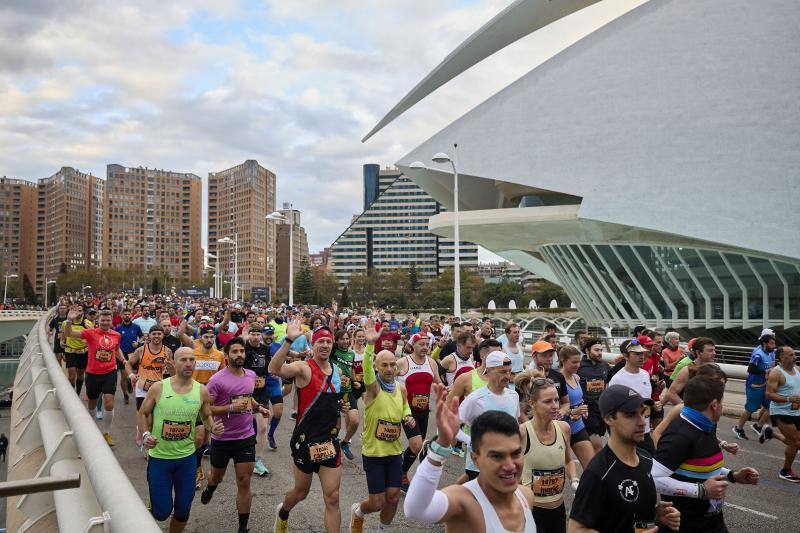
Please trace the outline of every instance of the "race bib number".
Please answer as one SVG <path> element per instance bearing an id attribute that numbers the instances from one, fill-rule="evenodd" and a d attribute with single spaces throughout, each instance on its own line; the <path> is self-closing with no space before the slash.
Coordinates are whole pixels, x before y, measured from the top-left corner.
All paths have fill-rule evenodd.
<path id="1" fill-rule="evenodd" d="M 113 357 L 112 352 L 107 350 L 98 349 L 95 354 L 95 358 L 102 363 L 106 363 L 111 361 Z"/>
<path id="2" fill-rule="evenodd" d="M 258 389 L 264 388 L 265 386 L 266 380 L 265 382 L 265 377 L 261 376 L 256 376 L 255 384 L 255 388 Z"/>
<path id="3" fill-rule="evenodd" d="M 143 387 L 142 387 L 144 391 L 148 391 L 152 384 L 156 382 L 157 381 L 146 379 L 144 382 Z"/>
<path id="4" fill-rule="evenodd" d="M 342 389 L 347 389 L 350 387 L 351 383 L 351 378 L 343 374 L 340 377 L 340 385 Z"/>
<path id="5" fill-rule="evenodd" d="M 563 492 L 565 480 L 565 471 L 563 467 L 553 470 L 540 470 L 534 469 L 532 477 L 533 482 L 531 488 L 535 497 L 546 497 L 559 495 Z"/>
<path id="6" fill-rule="evenodd" d="M 242 411 L 246 411 L 251 409 L 251 396 L 248 394 L 244 395 L 239 395 L 231 397 L 231 403 L 234 410 Z"/>
<path id="7" fill-rule="evenodd" d="M 321 443 L 311 444 L 309 446 L 309 455 L 312 463 L 320 463 L 332 459 L 336 457 L 336 450 L 332 441 L 326 441 Z"/>
<path id="8" fill-rule="evenodd" d="M 388 442 L 392 442 L 396 440 L 400 437 L 401 427 L 400 422 L 397 423 L 379 419 L 377 424 L 375 436 L 380 440 Z"/>
<path id="9" fill-rule="evenodd" d="M 186 439 L 190 436 L 191 430 L 191 422 L 179 422 L 164 420 L 162 427 L 161 438 L 167 441 L 176 441 Z"/>
<path id="10" fill-rule="evenodd" d="M 216 372 L 220 365 L 220 361 L 210 360 L 197 360 L 196 363 L 195 370 L 206 370 Z"/>
<path id="11" fill-rule="evenodd" d="M 602 393 L 605 387 L 605 382 L 602 380 L 588 380 L 586 383 L 587 393 L 598 394 Z"/>
<path id="12" fill-rule="evenodd" d="M 413 394 L 411 403 L 411 407 L 412 407 L 418 410 L 423 410 L 428 409 L 429 401 L 429 396 L 422 394 Z"/>

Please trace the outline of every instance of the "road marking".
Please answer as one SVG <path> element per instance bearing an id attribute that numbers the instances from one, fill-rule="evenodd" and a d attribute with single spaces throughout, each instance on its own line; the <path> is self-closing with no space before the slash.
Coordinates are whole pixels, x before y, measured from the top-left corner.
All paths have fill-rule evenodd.
<path id="1" fill-rule="evenodd" d="M 738 451 L 743 452 L 750 453 L 760 455 L 766 457 L 783 461 L 785 457 L 769 454 L 767 453 L 754 450 L 751 450 L 740 447 Z M 797 461 L 797 458 L 795 458 L 795 461 Z"/>
<path id="2" fill-rule="evenodd" d="M 740 506 L 730 503 L 726 501 L 725 503 L 725 507 L 729 507 L 754 514 L 762 517 L 767 518 L 775 520 L 779 518 L 776 516 L 759 511 L 751 509 L 746 507 Z"/>

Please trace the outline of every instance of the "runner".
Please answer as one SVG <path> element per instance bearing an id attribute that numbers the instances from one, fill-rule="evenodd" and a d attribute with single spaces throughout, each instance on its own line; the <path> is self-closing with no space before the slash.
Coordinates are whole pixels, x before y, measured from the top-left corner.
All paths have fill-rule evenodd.
<path id="1" fill-rule="evenodd" d="M 595 453 L 603 447 L 602 438 L 606 432 L 606 427 L 599 410 L 598 400 L 606 386 L 611 366 L 603 360 L 603 341 L 596 337 L 585 339 L 583 346 L 584 356 L 581 360 L 577 373 L 582 379 L 582 384 L 585 402 L 588 406 L 588 415 L 585 420 L 585 426 Z"/>
<path id="2" fill-rule="evenodd" d="M 253 396 L 256 382 L 256 373 L 244 368 L 245 360 L 245 341 L 239 337 L 235 337 L 225 345 L 224 350 L 227 366 L 214 374 L 208 382 L 208 391 L 211 401 L 211 413 L 224 425 L 224 432 L 220 435 L 212 435 L 211 444 L 211 469 L 206 486 L 201 493 L 201 504 L 209 504 L 216 489 L 223 478 L 230 460 L 234 462 L 237 489 L 236 504 L 238 515 L 238 533 L 247 533 L 252 498 L 251 487 L 251 476 L 255 463 L 255 452 L 256 438 L 254 428 L 253 412 L 256 411 L 264 417 L 269 417 L 268 409 L 254 400 Z"/>
<path id="3" fill-rule="evenodd" d="M 608 444 L 594 457 L 582 475 L 570 512 L 569 533 L 586 533 L 594 531 L 605 533 L 656 533 L 660 529 L 654 524 L 658 522 L 676 531 L 683 523 L 683 516 L 668 502 L 657 503 L 658 495 L 651 474 L 653 460 L 639 445 L 646 435 L 645 410 L 654 403 L 649 397 L 638 394 L 634 389 L 621 385 L 610 385 L 599 398 L 599 408 L 609 432 Z"/>
<path id="4" fill-rule="evenodd" d="M 88 363 L 87 342 L 82 339 L 80 335 L 66 335 L 67 327 L 70 326 L 71 331 L 80 333 L 82 330 L 94 328 L 94 323 L 86 319 L 82 312 L 73 319 L 69 319 L 69 313 L 76 307 L 72 305 L 66 319 L 61 325 L 62 340 L 65 346 L 65 365 L 67 369 L 68 378 L 71 384 L 75 389 L 77 394 L 80 395 L 83 385 L 85 377 L 85 371 Z"/>
<path id="5" fill-rule="evenodd" d="M 140 329 L 143 335 L 147 334 L 152 326 L 156 325 L 157 321 L 151 316 L 150 312 L 150 308 L 147 304 L 141 306 L 141 315 L 135 318 L 133 321 Z"/>
<path id="6" fill-rule="evenodd" d="M 400 358 L 397 365 L 398 379 L 405 386 L 408 400 L 415 423 L 414 427 L 404 426 L 404 431 L 408 441 L 408 446 L 403 455 L 403 478 L 401 490 L 406 491 L 410 483 L 408 473 L 422 448 L 422 443 L 427 433 L 430 410 L 430 402 L 431 384 L 436 383 L 442 383 L 435 364 L 428 355 L 430 351 L 429 337 L 423 333 L 417 333 L 412 335 L 409 341 L 413 350 L 412 354 Z M 368 341 L 372 332 L 367 331 Z"/>
<path id="7" fill-rule="evenodd" d="M 143 333 L 139 325 L 132 322 L 131 310 L 127 309 L 123 309 L 121 316 L 121 323 L 113 328 L 121 335 L 120 346 L 124 359 L 129 360 L 130 356 L 139 346 Z M 126 405 L 129 403 L 130 382 L 124 378 L 120 373 L 120 385 L 122 389 L 124 397 L 124 401 Z M 118 363 L 117 367 L 118 371 L 123 369 L 122 365 Z M 136 367 L 133 363 L 131 366 Z"/>
<path id="8" fill-rule="evenodd" d="M 138 367 L 137 373 L 129 375 L 129 382 L 133 382 L 136 406 L 138 412 L 144 400 L 147 392 L 153 383 L 161 381 L 167 373 L 174 373 L 175 369 L 174 365 L 173 352 L 163 345 L 164 331 L 162 325 L 156 325 L 151 328 L 147 343 L 135 350 L 127 360 L 132 368 Z M 143 443 L 141 433 L 137 425 L 135 441 L 137 445 L 141 447 Z"/>
<path id="9" fill-rule="evenodd" d="M 541 370 L 545 376 L 553 381 L 560 397 L 560 409 L 565 421 L 570 409 L 569 404 L 569 398 L 566 383 L 564 377 L 560 372 L 553 368 L 553 358 L 556 352 L 556 348 L 546 341 L 538 341 L 532 345 L 532 360 L 527 369 L 536 370 Z M 524 382 L 531 378 L 523 373 L 515 378 L 515 382 Z"/>
<path id="10" fill-rule="evenodd" d="M 538 533 L 566 533 L 566 514 L 563 494 L 567 473 L 574 483 L 577 479 L 570 452 L 570 427 L 568 423 L 560 420 L 560 398 L 552 380 L 543 377 L 541 371 L 535 371 L 538 375 L 529 381 L 529 387 L 525 392 L 532 408 L 532 419 L 520 426 L 521 439 L 524 444 L 524 465 L 521 484 L 530 488 L 533 493 L 533 506 L 532 511 Z"/>
<path id="11" fill-rule="evenodd" d="M 341 513 L 339 507 L 339 489 L 341 477 L 341 458 L 336 426 L 340 416 L 339 397 L 340 380 L 338 371 L 329 361 L 333 346 L 333 333 L 328 329 L 323 327 L 314 332 L 312 339 L 312 357 L 307 360 L 283 364 L 290 346 L 301 334 L 301 320 L 297 317 L 289 325 L 281 347 L 272 358 L 268 368 L 269 372 L 282 378 L 294 378 L 299 397 L 297 421 L 290 443 L 294 466 L 294 485 L 277 507 L 274 528 L 275 532 L 287 532 L 289 513 L 299 503 L 307 497 L 314 473 L 318 474 L 325 504 L 324 521 L 328 533 L 340 531 Z"/>
<path id="12" fill-rule="evenodd" d="M 418 468 L 404 501 L 404 513 L 407 518 L 428 524 L 444 523 L 447 531 L 469 531 L 475 533 L 513 532 L 536 533 L 536 527 L 530 509 L 533 503 L 533 495 L 530 489 L 519 484 L 524 462 L 518 422 L 513 416 L 497 411 L 490 411 L 477 417 L 471 427 L 474 459 L 481 472 L 477 478 L 462 485 L 452 485 L 440 490 L 436 490 L 443 471 L 443 464 L 450 453 L 461 423 L 458 413 L 457 400 L 445 401 L 446 388 L 438 382 L 433 388 L 437 397 L 436 416 L 438 436 Z"/>
<path id="13" fill-rule="evenodd" d="M 461 331 L 456 338 L 456 351 L 446 356 L 440 360 L 441 366 L 445 369 L 447 385 L 452 386 L 456 378 L 465 372 L 468 372 L 474 368 L 474 364 L 472 356 L 475 341 L 474 336 L 470 333 Z"/>
<path id="14" fill-rule="evenodd" d="M 64 360 L 65 349 L 65 345 L 61 337 L 61 332 L 63 328 L 62 323 L 66 320 L 68 309 L 65 305 L 59 305 L 57 314 L 55 314 L 48 324 L 48 333 L 54 335 L 53 340 L 53 351 L 59 364 Z"/>
<path id="15" fill-rule="evenodd" d="M 116 391 L 117 373 L 117 360 L 123 364 L 126 380 L 132 369 L 129 364 L 123 357 L 119 346 L 120 334 L 111 328 L 112 314 L 110 310 L 104 310 L 98 315 L 98 328 L 77 330 L 73 329 L 71 324 L 82 315 L 80 306 L 73 306 L 68 315 L 65 330 L 65 336 L 75 338 L 81 338 L 87 342 L 88 350 L 88 360 L 86 372 L 86 389 L 89 412 L 95 411 L 101 393 L 103 397 L 103 435 L 109 446 L 114 446 L 114 441 L 110 434 L 114 411 L 114 395 Z"/>
<path id="16" fill-rule="evenodd" d="M 769 375 L 766 387 L 766 398 L 771 401 L 770 408 L 770 414 L 785 438 L 784 465 L 779 474 L 780 478 L 793 483 L 800 483 L 800 478 L 793 471 L 792 466 L 800 444 L 800 375 L 795 366 L 796 355 L 794 350 L 787 346 L 782 346 L 777 351 L 779 365 Z"/>
<path id="17" fill-rule="evenodd" d="M 672 403 L 676 405 L 682 402 L 683 389 L 688 381 L 690 372 L 687 367 L 692 366 L 699 367 L 707 363 L 714 363 L 716 356 L 716 348 L 714 343 L 710 338 L 699 337 L 692 340 L 691 345 L 692 358 L 688 357 L 678 363 L 672 377 L 672 383 L 662 396 L 663 403 Z"/>
<path id="18" fill-rule="evenodd" d="M 194 495 L 193 481 L 195 476 L 194 439 L 195 420 L 199 416 L 210 433 L 222 435 L 223 423 L 212 420 L 209 394 L 206 387 L 192 380 L 195 363 L 194 352 L 183 346 L 175 355 L 176 375 L 161 381 L 156 381 L 149 387 L 138 414 L 138 429 L 142 430 L 144 447 L 148 449 L 147 477 L 152 516 L 161 522 L 172 516 L 169 527 L 170 533 L 178 533 L 184 530 L 187 524 Z"/>
<path id="19" fill-rule="evenodd" d="M 350 448 L 350 441 L 358 426 L 359 414 L 356 402 L 351 403 L 354 384 L 352 379 L 355 354 L 350 348 L 350 339 L 347 330 L 340 329 L 334 335 L 334 350 L 329 361 L 338 368 L 341 381 L 340 393 L 343 403 L 347 408 L 345 412 L 345 436 L 340 445 L 342 452 L 348 460 L 353 460 L 354 456 Z"/>
<path id="20" fill-rule="evenodd" d="M 585 470 L 595 453 L 586 429 L 585 420 L 589 414 L 589 408 L 583 397 L 583 385 L 577 372 L 580 365 L 581 353 L 577 347 L 570 345 L 561 346 L 558 354 L 562 372 L 566 383 L 570 406 L 569 414 L 570 438 L 570 445 L 581 465 Z"/>
<path id="21" fill-rule="evenodd" d="M 663 378 L 663 369 L 660 351 L 663 344 L 663 335 L 657 332 L 652 331 L 648 331 L 647 334 L 643 334 L 636 338 L 640 345 L 646 349 L 645 359 L 641 368 L 649 373 L 651 384 L 651 399 L 658 405 L 663 391 L 666 387 L 666 382 Z M 650 418 L 651 430 L 659 426 L 664 417 L 663 409 L 651 409 Z"/>
<path id="22" fill-rule="evenodd" d="M 759 345 L 752 352 L 747 370 L 746 389 L 746 404 L 737 424 L 732 428 L 738 439 L 749 440 L 743 428 L 745 423 L 750 420 L 752 413 L 759 412 L 756 423 L 751 424 L 751 428 L 760 436 L 762 431 L 769 420 L 770 401 L 765 397 L 765 388 L 767 376 L 776 363 L 776 341 L 772 330 L 763 330 L 759 340 Z"/>
<path id="23" fill-rule="evenodd" d="M 667 376 L 671 376 L 677 364 L 685 355 L 679 344 L 680 342 L 680 334 L 676 331 L 667 331 L 664 336 L 665 345 L 662 349 L 661 354 L 662 360 L 664 363 L 664 370 Z M 669 385 L 671 382 L 671 377 L 667 379 Z"/>
<path id="24" fill-rule="evenodd" d="M 689 379 L 684 388 L 684 404 L 679 418 L 671 422 L 660 439 L 653 462 L 652 475 L 660 494 L 672 498 L 675 506 L 681 513 L 681 531 L 692 532 L 727 532 L 722 513 L 726 491 L 729 483 L 756 484 L 760 474 L 749 466 L 734 472 L 724 467 L 724 458 L 716 434 L 716 425 L 722 415 L 725 386 L 720 380 L 705 376 Z"/>
<path id="25" fill-rule="evenodd" d="M 625 366 L 616 373 L 609 381 L 609 385 L 623 385 L 636 391 L 641 396 L 645 398 L 651 398 L 652 388 L 649 373 L 642 368 L 647 351 L 635 338 L 629 342 L 624 358 Z M 652 403 L 647 403 L 644 410 L 645 424 L 645 431 L 644 438 L 638 441 L 638 446 L 650 454 L 655 451 L 650 433 L 651 429 L 650 422 L 650 409 L 661 409 L 661 405 L 651 399 Z"/>
<path id="26" fill-rule="evenodd" d="M 502 350 L 508 355 L 512 362 L 512 381 L 511 385 L 513 389 L 513 378 L 524 370 L 524 357 L 523 344 L 521 340 L 521 330 L 519 324 L 511 323 L 505 327 L 504 332 L 506 332 L 497 339 L 502 343 Z"/>
<path id="27" fill-rule="evenodd" d="M 270 404 L 270 393 L 267 387 L 267 364 L 271 357 L 270 347 L 263 342 L 263 328 L 258 324 L 249 324 L 245 349 L 245 357 L 244 368 L 253 371 L 256 376 L 253 397 L 258 404 L 266 406 Z M 263 462 L 267 443 L 267 421 L 262 417 L 255 417 L 256 426 L 256 446 L 255 453 L 256 457 L 253 472 L 262 477 L 269 475 L 269 471 Z M 280 398 L 280 404 L 282 407 L 282 396 L 279 389 L 277 394 Z"/>
<path id="28" fill-rule="evenodd" d="M 355 424 L 347 428 L 343 442 L 350 443 L 358 428 L 358 424 L 360 415 L 358 409 L 358 402 L 365 390 L 363 364 L 366 347 L 366 334 L 363 328 L 360 327 L 352 329 L 351 337 L 352 339 L 352 345 L 351 349 L 354 355 L 351 382 L 352 388 L 349 398 L 349 406 L 348 417 L 355 416 Z"/>
<path id="29" fill-rule="evenodd" d="M 362 533 L 365 514 L 380 512 L 378 531 L 388 530 L 396 513 L 400 495 L 402 468 L 401 424 L 412 427 L 416 424 L 407 401 L 405 386 L 396 380 L 397 360 L 394 353 L 384 349 L 375 357 L 374 344 L 369 344 L 366 349 L 363 361 L 365 392 L 364 391 L 365 419 L 362 435 L 362 463 L 367 477 L 368 499 L 351 505 L 350 533 Z M 367 327 L 370 332 L 370 339 L 373 343 L 378 340 L 378 336 L 368 323 Z"/>

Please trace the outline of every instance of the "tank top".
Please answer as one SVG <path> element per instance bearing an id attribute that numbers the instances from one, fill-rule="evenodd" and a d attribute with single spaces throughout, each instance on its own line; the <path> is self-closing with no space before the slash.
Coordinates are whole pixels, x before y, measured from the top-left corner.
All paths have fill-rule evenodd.
<path id="1" fill-rule="evenodd" d="M 451 388 L 457 377 L 466 372 L 468 372 L 474 369 L 474 363 L 471 357 L 467 357 L 466 359 L 462 359 L 458 352 L 454 352 L 453 355 L 456 362 L 456 366 L 454 370 L 446 373 L 447 383 Z"/>
<path id="2" fill-rule="evenodd" d="M 402 428 L 403 408 L 404 403 L 400 388 L 396 386 L 392 395 L 379 387 L 379 392 L 375 399 L 365 407 L 364 424 L 362 435 L 362 454 L 369 457 L 383 457 L 399 455 L 404 451 L 400 438 Z"/>
<path id="3" fill-rule="evenodd" d="M 355 347 L 353 348 L 354 356 L 353 363 L 352 380 L 357 381 L 363 383 L 363 361 L 365 350 L 364 348 L 359 354 Z"/>
<path id="4" fill-rule="evenodd" d="M 511 361 L 513 374 L 519 373 L 524 370 L 524 356 L 521 339 L 514 345 L 511 344 L 506 337 L 502 345 L 503 350 Z M 513 350 L 516 349 L 516 352 Z"/>
<path id="5" fill-rule="evenodd" d="M 467 396 L 481 388 L 486 386 L 486 382 L 479 375 L 479 371 L 476 367 L 471 373 L 471 391 L 464 395 L 461 399 L 461 402 Z M 465 459 L 465 470 L 479 471 L 478 467 L 477 467 L 471 457 L 470 453 L 472 449 L 469 443 L 466 448 Z M 465 424 L 463 426 L 463 430 L 466 435 L 471 435 L 471 429 L 469 425 Z"/>
<path id="6" fill-rule="evenodd" d="M 792 396 L 800 396 L 800 373 L 795 369 L 793 374 L 789 373 L 780 366 L 774 367 L 782 372 L 785 378 L 785 383 L 779 386 L 777 391 L 779 395 L 784 396 L 788 398 Z M 800 403 L 784 402 L 771 401 L 770 406 L 770 415 L 796 416 L 800 416 Z"/>
<path id="7" fill-rule="evenodd" d="M 163 459 L 181 459 L 195 453 L 194 437 L 196 420 L 201 406 L 201 385 L 195 381 L 192 382 L 192 388 L 190 392 L 183 394 L 176 393 L 171 384 L 172 377 L 163 380 L 161 397 L 156 404 L 153 413 L 153 435 L 157 440 L 157 445 L 148 452 L 151 457 Z"/>
<path id="8" fill-rule="evenodd" d="M 76 338 L 65 335 L 66 344 L 65 349 L 65 353 L 86 353 L 88 348 L 87 341 L 81 338 Z M 94 322 L 84 318 L 77 323 L 72 321 L 71 326 L 73 332 L 80 332 L 85 329 L 94 329 Z M 65 324 L 69 321 L 65 321 L 61 327 L 65 329 Z"/>
<path id="9" fill-rule="evenodd" d="M 534 504 L 540 504 L 557 502 L 562 498 L 565 481 L 565 453 L 566 441 L 562 433 L 560 425 L 555 422 L 551 422 L 555 428 L 555 441 L 550 444 L 543 444 L 539 439 L 530 420 L 524 424 L 528 435 L 529 448 L 524 458 L 524 464 L 521 483 L 531 488 L 534 495 Z"/>
<path id="10" fill-rule="evenodd" d="M 406 387 L 408 403 L 412 411 L 419 412 L 425 412 L 429 411 L 429 405 L 431 386 L 434 379 L 434 373 L 432 363 L 426 355 L 425 361 L 421 364 L 415 362 L 411 355 L 405 356 L 407 363 L 407 369 L 405 373 L 397 376 L 398 380 L 404 383 Z"/>
<path id="11" fill-rule="evenodd" d="M 224 356 L 222 352 L 212 346 L 210 353 L 205 353 L 202 346 L 201 341 L 195 341 L 194 353 L 196 360 L 196 364 L 192 379 L 202 384 L 207 384 L 210 379 L 217 371 L 226 366 Z"/>
<path id="12" fill-rule="evenodd" d="M 478 395 L 478 400 L 483 400 L 483 411 L 499 411 L 504 412 L 512 416 L 516 419 L 518 414 L 516 411 L 517 402 L 504 402 L 489 390 L 485 383 L 472 391 L 469 395 Z M 471 444 L 467 446 L 467 453 L 465 453 L 465 469 L 475 472 L 479 472 L 480 470 L 472 459 L 471 454 L 472 449 Z M 471 431 L 467 431 L 468 426 L 465 425 L 465 433 L 471 436 Z M 512 393 L 516 399 L 516 393 Z"/>
<path id="13" fill-rule="evenodd" d="M 331 374 L 327 375 L 321 370 L 313 358 L 306 362 L 311 370 L 311 379 L 308 385 L 298 389 L 298 416 L 292 439 L 305 443 L 316 443 L 331 439 L 336 436 L 337 430 L 336 426 L 339 419 L 339 390 L 340 384 L 338 368 L 331 364 Z"/>
<path id="14" fill-rule="evenodd" d="M 149 347 L 149 343 L 144 345 L 138 374 L 140 383 L 142 381 L 142 390 L 147 391 L 153 382 L 161 381 L 163 377 L 166 364 L 165 349 L 162 344 L 160 352 L 152 353 Z"/>
<path id="15" fill-rule="evenodd" d="M 486 533 L 513 533 L 504 528 L 493 506 L 484 493 L 479 484 L 477 478 L 464 484 L 464 487 L 470 491 L 477 501 L 481 509 L 484 519 L 484 524 Z M 525 524 L 522 530 L 514 533 L 536 533 L 536 527 L 532 513 L 528 506 L 528 503 L 521 490 L 518 487 L 514 493 L 517 498 L 522 508 L 525 519 Z"/>
<path id="16" fill-rule="evenodd" d="M 574 377 L 577 387 L 573 388 L 570 384 L 568 380 L 565 379 L 566 382 L 570 408 L 573 409 L 583 404 L 583 392 L 580 383 L 580 378 L 576 373 Z M 571 435 L 574 435 L 585 428 L 584 418 L 582 416 L 577 420 L 569 420 Z"/>

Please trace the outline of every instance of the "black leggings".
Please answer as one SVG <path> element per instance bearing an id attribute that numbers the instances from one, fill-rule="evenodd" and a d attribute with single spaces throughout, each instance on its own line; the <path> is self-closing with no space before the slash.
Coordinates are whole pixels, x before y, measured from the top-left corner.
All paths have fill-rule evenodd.
<path id="1" fill-rule="evenodd" d="M 553 509 L 549 509 L 537 507 L 532 507 L 532 513 L 536 526 L 537 533 L 566 533 L 566 516 L 564 502 L 558 507 Z"/>

